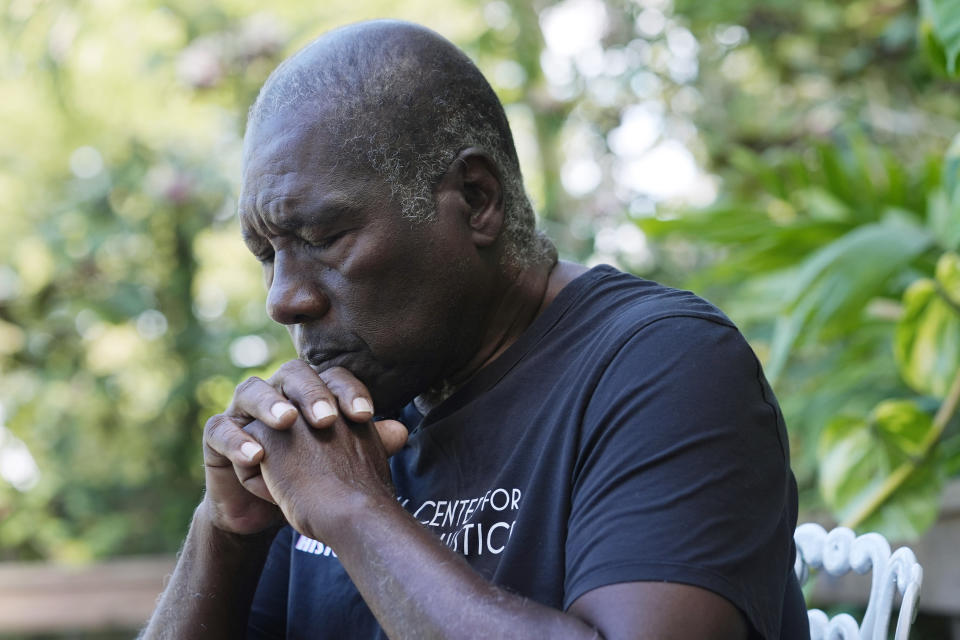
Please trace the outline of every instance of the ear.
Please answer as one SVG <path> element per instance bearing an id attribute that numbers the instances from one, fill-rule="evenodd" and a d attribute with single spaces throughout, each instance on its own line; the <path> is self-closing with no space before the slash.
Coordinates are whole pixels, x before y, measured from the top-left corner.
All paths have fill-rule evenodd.
<path id="1" fill-rule="evenodd" d="M 453 198 L 469 226 L 472 239 L 477 246 L 483 247 L 492 245 L 498 238 L 503 227 L 505 215 L 501 175 L 498 166 L 488 154 L 477 148 L 472 147 L 461 151 L 451 165 L 441 182 L 441 188 L 446 190 L 445 196 Z"/>

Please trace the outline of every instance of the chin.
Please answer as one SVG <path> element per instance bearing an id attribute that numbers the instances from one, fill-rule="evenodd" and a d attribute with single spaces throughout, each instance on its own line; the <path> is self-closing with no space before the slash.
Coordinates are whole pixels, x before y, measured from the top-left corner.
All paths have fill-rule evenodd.
<path id="1" fill-rule="evenodd" d="M 399 414 L 403 408 L 407 405 L 416 397 L 417 393 L 404 393 L 400 394 L 393 390 L 377 390 L 370 388 L 376 413 L 378 416 L 389 417 L 394 416 Z"/>
<path id="2" fill-rule="evenodd" d="M 366 384 L 373 397 L 374 406 L 377 414 L 383 416 L 389 416 L 396 415 L 418 395 L 425 392 L 428 386 L 411 384 L 415 377 L 395 371 L 389 371 L 380 376 L 368 381 L 359 376 L 360 381 Z"/>

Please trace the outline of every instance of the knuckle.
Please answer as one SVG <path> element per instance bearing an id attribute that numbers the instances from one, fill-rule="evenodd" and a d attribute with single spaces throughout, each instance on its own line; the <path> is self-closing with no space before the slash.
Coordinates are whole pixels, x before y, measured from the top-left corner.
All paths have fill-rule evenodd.
<path id="1" fill-rule="evenodd" d="M 255 420 L 242 427 L 237 429 L 236 434 L 237 438 L 244 441 L 248 439 L 245 435 L 253 438 L 258 441 L 269 437 L 269 435 L 275 431 L 265 423 L 260 420 Z"/>
<path id="2" fill-rule="evenodd" d="M 333 397 L 331 390 L 328 385 L 318 378 L 317 378 L 304 388 L 304 395 L 310 399 L 329 399 Z"/>
<path id="3" fill-rule="evenodd" d="M 267 384 L 256 390 L 255 395 L 252 395 L 252 399 L 256 404 L 267 408 L 274 403 L 286 399 L 282 396 L 282 392 Z"/>
<path id="4" fill-rule="evenodd" d="M 366 395 L 366 387 L 350 372 L 342 367 L 335 367 L 320 374 L 320 377 L 323 381 L 337 396 L 342 397 L 349 395 Z"/>
<path id="5" fill-rule="evenodd" d="M 325 380 L 331 380 L 356 379 L 353 373 L 347 369 L 341 366 L 336 366 L 325 370 L 318 375 Z"/>
<path id="6" fill-rule="evenodd" d="M 364 385 L 347 383 L 334 390 L 336 396 L 341 402 L 346 401 L 352 406 L 354 401 L 370 397 Z"/>
<path id="7" fill-rule="evenodd" d="M 290 360 L 281 365 L 273 377 L 283 378 L 301 373 L 306 369 L 312 372 L 306 364 L 300 360 Z"/>
<path id="8" fill-rule="evenodd" d="M 204 439 L 204 443 L 213 450 L 226 455 L 233 449 L 238 447 L 244 439 L 241 435 L 241 427 L 235 422 L 228 417 L 221 414 L 210 417 L 205 426 Z"/>
<path id="9" fill-rule="evenodd" d="M 274 403 L 285 400 L 280 391 L 267 382 L 257 377 L 251 377 L 239 385 L 235 394 L 232 407 L 242 416 L 258 417 L 263 411 L 267 411 Z"/>
<path id="10" fill-rule="evenodd" d="M 242 382 L 236 387 L 234 396 L 243 395 L 250 392 L 253 389 L 257 387 L 261 384 L 265 384 L 263 380 L 256 376 L 251 376 Z"/>
<path id="11" fill-rule="evenodd" d="M 223 427 L 223 423 L 229 419 L 223 414 L 217 414 L 210 417 L 205 424 L 204 428 L 205 438 L 207 438 L 221 431 Z"/>
<path id="12" fill-rule="evenodd" d="M 309 376 L 302 372 L 295 377 L 290 375 L 281 386 L 281 392 L 285 395 L 291 398 L 317 399 L 331 397 L 326 384 L 314 373 L 312 369 L 308 369 Z"/>

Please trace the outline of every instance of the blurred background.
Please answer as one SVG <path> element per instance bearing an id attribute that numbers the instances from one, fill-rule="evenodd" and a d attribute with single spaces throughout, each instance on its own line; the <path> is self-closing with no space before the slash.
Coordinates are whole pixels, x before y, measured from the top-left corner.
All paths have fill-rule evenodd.
<path id="1" fill-rule="evenodd" d="M 949 0 L 562 0 L 446 0 L 441 11 L 427 0 L 300 2 L 148 0 L 5 0 L 0 3 L 0 622 L 0 638 L 129 638 L 149 610 L 202 492 L 200 437 L 205 418 L 222 410 L 239 380 L 266 374 L 294 354 L 284 333 L 266 317 L 259 268 L 240 240 L 235 213 L 244 117 L 259 87 L 279 61 L 328 28 L 365 18 L 396 17 L 420 22 L 446 35 L 473 56 L 506 105 L 539 219 L 567 259 L 610 264 L 706 296 L 736 320 L 761 358 L 786 415 L 805 519 L 878 531 L 923 550 L 928 573 L 917 637 L 960 637 L 960 570 L 955 559 L 960 533 L 960 419 L 960 190 L 960 80 L 960 3 Z M 934 565 L 947 567 L 939 587 Z"/>

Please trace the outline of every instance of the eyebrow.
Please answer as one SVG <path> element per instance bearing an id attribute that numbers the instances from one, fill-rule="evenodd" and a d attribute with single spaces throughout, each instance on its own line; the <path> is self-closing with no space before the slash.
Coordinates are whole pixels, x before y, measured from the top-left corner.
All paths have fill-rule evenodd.
<path id="1" fill-rule="evenodd" d="M 300 233 L 306 228 L 333 223 L 347 215 L 359 213 L 362 209 L 355 200 L 346 197 L 338 192 L 323 197 L 318 201 L 303 205 L 298 202 L 302 199 L 295 196 L 279 196 L 263 201 L 258 198 L 246 217 L 249 221 L 249 225 L 255 231 L 262 234 L 266 231 L 275 230 L 288 233 Z M 244 235 L 250 233 L 244 228 Z"/>

